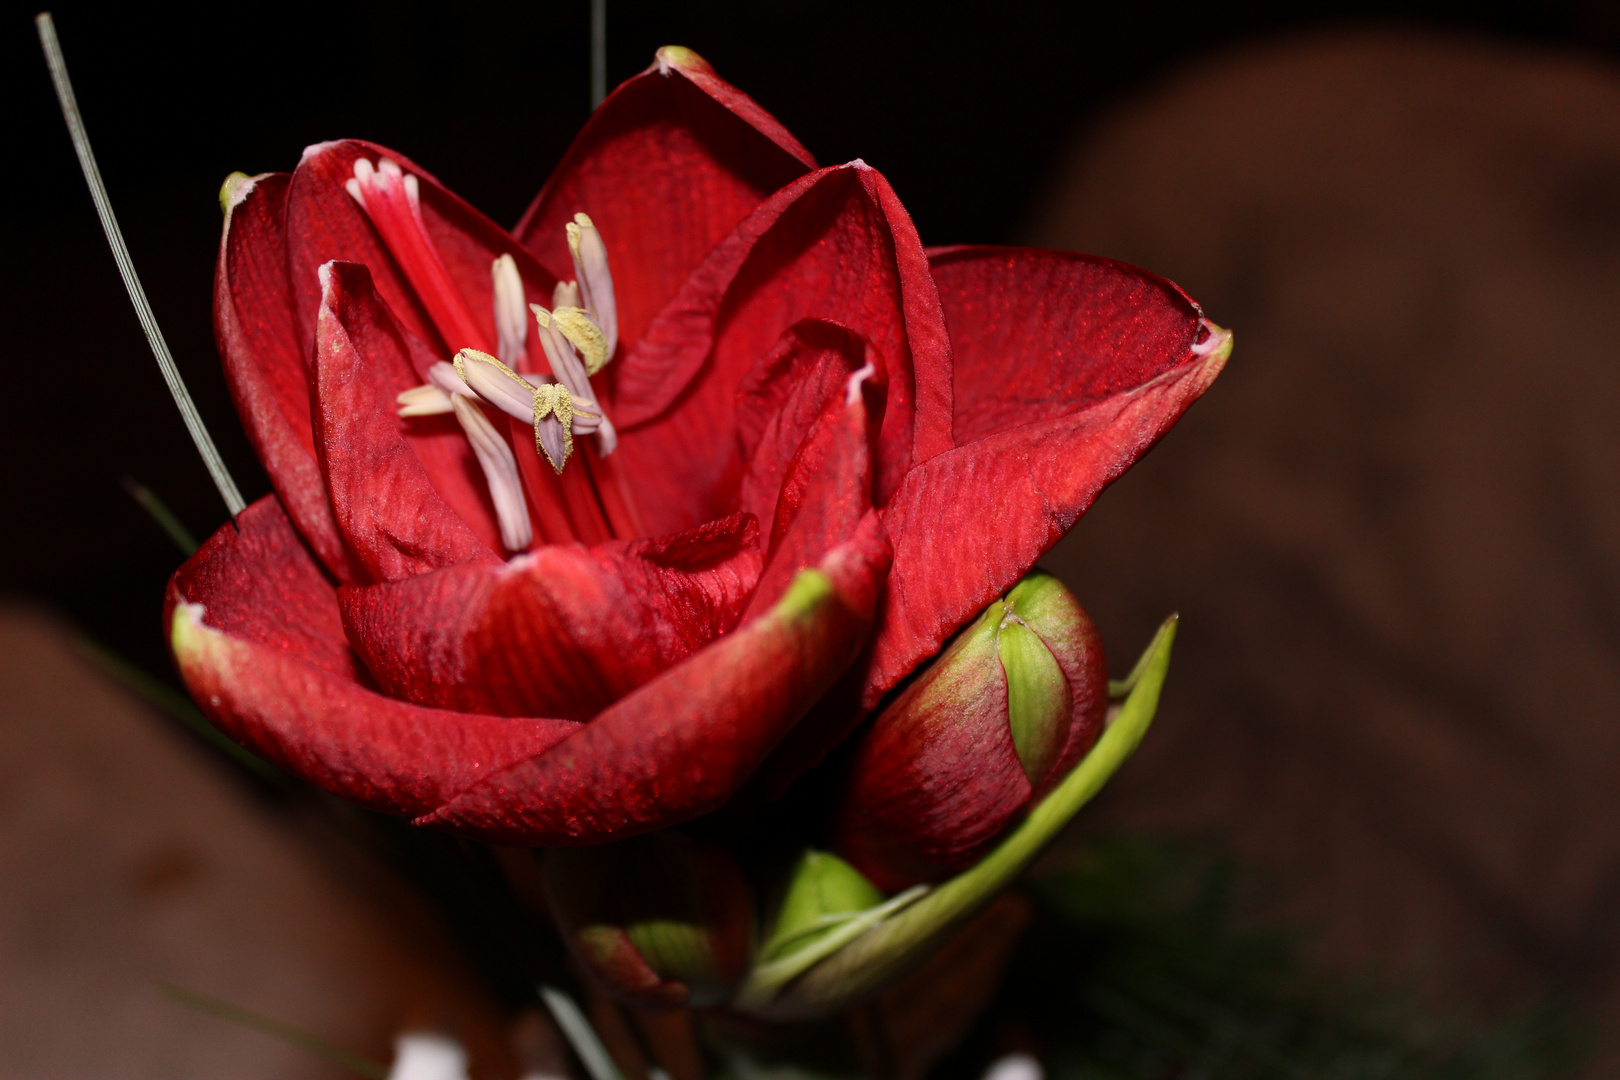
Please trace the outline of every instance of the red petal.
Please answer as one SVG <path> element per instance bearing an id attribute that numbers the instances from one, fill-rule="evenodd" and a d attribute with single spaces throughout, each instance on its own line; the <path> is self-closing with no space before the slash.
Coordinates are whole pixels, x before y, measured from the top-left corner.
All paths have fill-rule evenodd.
<path id="1" fill-rule="evenodd" d="M 1139 386 L 1186 360 L 1188 349 L 1200 332 L 1198 305 L 1173 283 L 1134 266 L 1096 257 L 1027 248 L 974 246 L 931 250 L 931 260 L 954 350 L 955 442 L 961 446 L 1010 428 L 1075 412 L 1110 395 Z"/>
<path id="2" fill-rule="evenodd" d="M 713 810 L 732 793 L 816 698 L 828 688 L 862 645 L 888 558 L 888 544 L 875 515 L 869 515 L 853 539 L 830 552 L 819 565 L 832 587 L 795 589 L 777 606 L 616 703 L 556 748 L 479 782 L 443 809 L 418 821 L 462 830 L 495 842 L 535 845 L 592 843 L 667 826 Z"/>
<path id="3" fill-rule="evenodd" d="M 317 268 L 332 260 L 361 263 L 371 270 L 375 287 L 404 331 L 434 346 L 434 359 L 446 359 L 459 348 L 474 347 L 493 354 L 496 337 L 493 318 L 491 264 L 498 255 L 511 254 L 517 261 L 528 299 L 550 308 L 555 276 L 540 266 L 518 241 L 439 183 L 433 176 L 397 152 L 362 140 L 341 140 L 308 147 L 293 177 L 288 197 L 289 273 L 304 341 L 312 337 L 320 299 Z M 421 300 L 364 212 L 343 187 L 360 156 L 374 161 L 387 156 L 418 178 L 422 216 L 428 234 L 478 332 L 479 340 L 446 341 Z M 530 335 L 530 360 L 546 371 L 535 334 Z"/>
<path id="4" fill-rule="evenodd" d="M 324 269 L 324 291 L 316 338 L 316 394 L 315 435 L 336 521 L 351 551 L 371 580 L 389 581 L 468 561 L 494 560 L 498 534 L 487 492 L 476 483 L 477 468 L 459 428 L 440 423 L 436 434 L 419 422 L 407 425 L 396 416 L 396 394 L 417 384 L 411 359 L 420 346 L 403 335 L 379 300 L 366 267 L 334 262 Z"/>
<path id="5" fill-rule="evenodd" d="M 192 694 L 210 719 L 248 748 L 329 792 L 379 810 L 417 814 L 433 809 L 478 779 L 548 749 L 579 726 L 564 720 L 497 718 L 424 708 L 384 697 L 357 682 L 355 661 L 343 637 L 334 592 L 274 498 L 266 496 L 217 533 L 174 575 L 167 591 L 165 616 L 178 668 Z"/>
<path id="6" fill-rule="evenodd" d="M 353 578 L 348 556 L 334 520 L 314 448 L 309 389 L 308 339 L 299 334 L 291 288 L 287 279 L 286 200 L 289 176 L 267 173 L 235 188 L 227 210 L 215 280 L 214 327 L 227 381 L 250 441 L 290 516 L 329 570 L 345 582 Z"/>
<path id="7" fill-rule="evenodd" d="M 736 626 L 759 575 L 761 558 L 754 519 L 744 514 L 659 540 L 615 541 L 591 548 L 578 544 L 544 546 L 505 565 L 469 564 L 378 586 L 340 590 L 344 624 L 367 667 L 385 691 L 424 704 L 506 715 L 545 715 L 584 720 Z"/>
<path id="8" fill-rule="evenodd" d="M 786 464 L 774 511 L 769 551 L 759 585 L 748 611 L 749 617 L 764 611 L 785 593 L 798 570 L 814 565 L 825 552 L 853 533 L 871 508 L 872 477 L 871 450 L 874 435 L 867 405 L 868 395 L 881 407 L 881 387 L 859 386 L 853 401 L 847 400 L 846 386 L 837 385 L 801 441 L 792 459 Z"/>
<path id="9" fill-rule="evenodd" d="M 911 224 L 880 175 L 859 162 L 806 176 L 770 198 L 715 249 L 652 324 L 637 350 L 622 361 L 615 377 L 615 419 L 624 435 L 620 446 L 640 484 L 642 517 L 672 531 L 729 509 L 741 469 L 735 438 L 737 390 L 746 374 L 791 325 L 808 316 L 837 322 L 862 335 L 885 361 L 889 388 L 875 467 L 879 503 L 897 485 L 906 468 L 950 447 L 950 354 L 937 294 Z"/>
<path id="10" fill-rule="evenodd" d="M 790 463 L 804 439 L 832 401 L 844 393 L 849 376 L 869 362 L 877 372 L 867 383 L 883 385 L 882 361 L 861 337 L 845 327 L 819 319 L 804 319 L 789 329 L 777 346 L 754 366 L 738 390 L 737 431 L 739 451 L 747 466 L 739 489 L 738 506 L 764 522 L 773 524 L 782 483 Z"/>
<path id="11" fill-rule="evenodd" d="M 1076 521 L 1101 491 L 1153 445 L 1218 375 L 1226 356 L 1221 351 L 1206 357 L 1184 353 L 1175 366 L 1146 384 L 1108 397 L 1081 411 L 1008 430 L 936 457 L 913 470 L 882 514 L 895 544 L 895 559 L 867 677 L 864 706 L 869 708 L 970 618 L 1019 579 Z"/>
<path id="12" fill-rule="evenodd" d="M 574 277 L 563 229 L 577 211 L 589 214 L 608 246 L 618 305 L 621 357 L 629 354 L 651 320 L 715 244 L 771 193 L 815 166 L 812 158 L 785 129 L 749 98 L 714 75 L 712 69 L 685 50 L 660 50 L 660 63 L 623 84 L 597 109 L 514 232 L 545 265 L 564 279 Z"/>

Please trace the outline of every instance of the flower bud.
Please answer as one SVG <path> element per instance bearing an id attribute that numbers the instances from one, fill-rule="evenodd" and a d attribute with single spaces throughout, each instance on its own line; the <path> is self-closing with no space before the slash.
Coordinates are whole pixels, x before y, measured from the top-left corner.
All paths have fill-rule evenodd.
<path id="1" fill-rule="evenodd" d="M 836 1014 L 873 997 L 944 946 L 1027 867 L 1136 749 L 1152 720 L 1166 676 L 1178 620 L 1171 615 L 1127 677 L 1103 690 L 1113 698 L 1108 727 L 1072 768 L 1060 756 L 1052 775 L 1042 778 L 1042 796 L 969 867 L 938 885 L 917 885 L 861 911 L 839 910 L 875 897 L 875 889 L 847 863 L 811 854 L 800 865 L 758 961 L 733 999 L 732 1008 L 747 1015 L 778 1021 L 811 1020 Z M 1074 603 L 1041 583 L 1043 598 L 1015 591 L 1002 603 L 1016 609 L 1021 602 L 1029 615 Z M 1070 618 L 1064 624 L 1081 634 L 1078 640 L 1096 642 L 1088 624 Z M 1059 639 L 1036 626 L 1036 635 L 1045 644 Z M 1066 649 L 1052 648 L 1062 670 Z M 958 956 L 944 963 L 959 970 Z M 983 936 L 969 927 L 970 938 Z"/>
<path id="2" fill-rule="evenodd" d="M 759 963 L 770 963 L 825 939 L 835 928 L 831 923 L 839 917 L 852 915 L 875 908 L 883 902 L 883 894 L 848 862 L 830 853 L 807 848 L 795 867 L 757 959 Z"/>
<path id="3" fill-rule="evenodd" d="M 545 856 L 546 895 L 551 912 L 569 948 L 591 978 L 619 1000 L 643 1008 L 706 1007 L 724 1003 L 748 971 L 753 946 L 752 899 L 748 885 L 733 856 L 723 848 L 671 832 L 660 832 L 615 844 L 591 847 L 549 849 Z"/>
<path id="4" fill-rule="evenodd" d="M 879 716 L 857 745 L 836 824 L 837 850 L 878 886 L 890 891 L 920 882 L 937 881 L 974 863 L 1025 807 L 1061 780 L 1099 736 L 1107 703 L 1107 677 L 1101 642 L 1093 624 L 1069 591 L 1054 576 L 1034 571 L 969 625 Z"/>

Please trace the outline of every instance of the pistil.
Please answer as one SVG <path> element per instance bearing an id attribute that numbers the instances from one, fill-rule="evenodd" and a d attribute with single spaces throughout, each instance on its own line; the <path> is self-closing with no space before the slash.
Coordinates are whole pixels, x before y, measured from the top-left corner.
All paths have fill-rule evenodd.
<path id="1" fill-rule="evenodd" d="M 345 183 L 346 190 L 362 206 L 405 273 L 439 331 L 453 347 L 488 347 L 487 332 L 474 320 L 428 236 L 420 209 L 419 182 L 415 176 L 404 174 L 397 162 L 382 157 L 375 169 L 369 160 L 361 157 L 354 162 L 354 177 Z"/>

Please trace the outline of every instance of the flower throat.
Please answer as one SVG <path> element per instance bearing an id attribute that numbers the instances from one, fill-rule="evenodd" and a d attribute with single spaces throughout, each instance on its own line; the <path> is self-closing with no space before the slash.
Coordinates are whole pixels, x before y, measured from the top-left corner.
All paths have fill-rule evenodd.
<path id="1" fill-rule="evenodd" d="M 454 414 L 483 473 L 496 514 L 502 544 L 508 552 L 525 551 L 535 543 L 594 542 L 641 533 L 612 455 L 618 441 L 616 432 L 590 380 L 614 357 L 618 335 L 617 308 L 605 244 L 589 217 L 580 212 L 565 226 L 576 278 L 555 285 L 549 307 L 527 302 L 525 286 L 513 254 L 502 254 L 492 262 L 493 323 L 475 319 L 428 234 L 421 209 L 419 180 L 391 160 L 358 158 L 345 188 L 365 213 L 417 295 L 453 358 L 431 365 L 426 383 L 398 395 L 399 415 L 406 418 Z M 531 315 L 546 369 L 530 360 Z"/>

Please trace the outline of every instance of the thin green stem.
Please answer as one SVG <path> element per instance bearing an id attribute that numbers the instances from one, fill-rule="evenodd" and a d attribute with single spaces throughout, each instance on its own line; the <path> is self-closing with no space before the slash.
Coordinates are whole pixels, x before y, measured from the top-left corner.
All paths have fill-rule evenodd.
<path id="1" fill-rule="evenodd" d="M 154 492 L 126 475 L 120 483 L 123 488 L 154 520 L 187 557 L 195 553 L 199 545 L 195 538 L 179 519 Z"/>
<path id="2" fill-rule="evenodd" d="M 245 509 L 245 502 L 214 443 L 177 368 L 134 267 L 112 207 L 88 139 L 50 13 L 36 15 L 36 28 L 69 133 L 112 253 L 135 311 L 168 387 L 198 451 L 233 519 Z"/>

